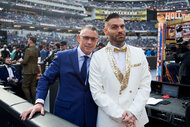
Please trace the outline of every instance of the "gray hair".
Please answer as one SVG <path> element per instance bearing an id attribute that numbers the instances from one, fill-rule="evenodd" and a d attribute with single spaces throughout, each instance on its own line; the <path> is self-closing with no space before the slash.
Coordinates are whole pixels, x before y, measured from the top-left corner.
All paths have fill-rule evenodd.
<path id="1" fill-rule="evenodd" d="M 96 31 L 98 35 L 98 31 L 96 27 L 92 25 L 84 25 L 86 26 L 82 27 L 80 34 L 81 34 L 81 32 L 85 29 L 89 29 L 93 31 Z"/>

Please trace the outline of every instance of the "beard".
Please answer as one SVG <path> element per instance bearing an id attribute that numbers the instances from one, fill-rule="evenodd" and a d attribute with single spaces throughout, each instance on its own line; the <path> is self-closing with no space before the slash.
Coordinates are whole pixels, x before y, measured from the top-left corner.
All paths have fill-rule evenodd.
<path id="1" fill-rule="evenodd" d="M 125 40 L 125 35 L 121 34 L 118 34 L 114 36 L 110 36 L 110 40 L 115 42 L 119 44 L 119 43 L 123 43 Z"/>
<path id="2" fill-rule="evenodd" d="M 12 64 L 5 63 L 9 68 L 11 65 Z"/>

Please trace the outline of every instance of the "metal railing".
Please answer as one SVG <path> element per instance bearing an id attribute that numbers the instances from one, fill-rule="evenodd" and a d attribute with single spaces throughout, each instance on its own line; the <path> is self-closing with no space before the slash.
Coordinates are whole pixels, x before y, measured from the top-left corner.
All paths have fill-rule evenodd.
<path id="1" fill-rule="evenodd" d="M 65 127 L 78 127 L 73 124 L 67 121 L 52 114 L 46 111 L 44 116 L 40 115 L 40 113 L 37 113 L 31 120 L 27 119 L 28 120 L 22 121 L 20 118 L 20 114 L 32 106 L 32 104 L 21 98 L 7 91 L 2 88 L 0 88 L 0 124 L 9 127 L 60 127 L 58 126 Z M 2 124 L 2 120 L 4 120 L 3 122 Z"/>

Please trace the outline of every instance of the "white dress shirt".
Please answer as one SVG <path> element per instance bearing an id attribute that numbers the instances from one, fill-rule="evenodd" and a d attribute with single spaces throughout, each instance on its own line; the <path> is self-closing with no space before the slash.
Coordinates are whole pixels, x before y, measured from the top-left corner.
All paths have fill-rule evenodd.
<path id="1" fill-rule="evenodd" d="M 9 78 L 13 78 L 14 76 L 13 72 L 11 67 L 8 67 L 5 63 L 4 65 L 7 69 L 9 76 L 8 78 L 7 76 L 7 81 L 9 81 Z"/>
<path id="2" fill-rule="evenodd" d="M 85 55 L 80 48 L 80 47 L 77 48 L 78 54 L 79 68 L 80 73 L 81 71 L 81 70 L 83 63 L 85 59 L 84 56 L 88 56 L 89 58 L 87 60 L 87 78 L 89 73 L 90 60 L 92 56 L 92 52 L 90 55 Z M 85 86 L 87 84 L 87 80 L 89 79 L 86 78 L 85 82 Z"/>
<path id="3" fill-rule="evenodd" d="M 90 60 L 92 56 L 92 52 L 90 55 L 85 55 L 80 48 L 80 47 L 77 48 L 78 54 L 79 68 L 79 72 L 81 72 L 82 65 L 85 59 L 84 60 L 84 56 L 88 56 L 89 57 L 87 61 L 87 73 L 89 70 Z"/>
<path id="4" fill-rule="evenodd" d="M 113 53 L 113 55 L 116 61 L 117 65 L 124 76 L 125 72 L 126 57 L 126 52 L 116 52 L 118 53 L 114 52 L 114 48 L 118 48 L 118 47 L 111 45 L 111 50 Z M 126 47 L 126 45 L 125 43 L 123 47 L 120 48 L 122 49 Z"/>

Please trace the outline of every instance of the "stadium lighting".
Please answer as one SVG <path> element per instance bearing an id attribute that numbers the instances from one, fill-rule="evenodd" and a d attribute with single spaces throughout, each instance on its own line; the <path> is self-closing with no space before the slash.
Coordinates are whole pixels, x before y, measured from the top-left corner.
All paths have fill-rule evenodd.
<path id="1" fill-rule="evenodd" d="M 28 28 L 33 29 L 36 27 L 31 26 Z"/>
<path id="2" fill-rule="evenodd" d="M 0 11 L 4 10 L 2 9 L 4 8 L 0 8 Z"/>
<path id="3" fill-rule="evenodd" d="M 20 28 L 22 26 L 20 25 L 14 25 L 15 28 Z"/>

